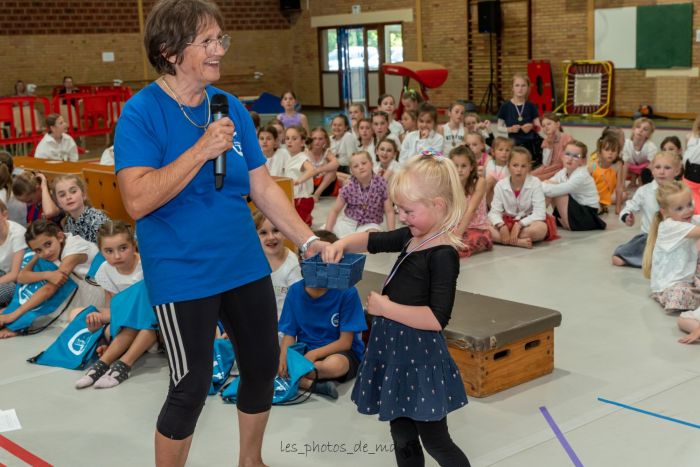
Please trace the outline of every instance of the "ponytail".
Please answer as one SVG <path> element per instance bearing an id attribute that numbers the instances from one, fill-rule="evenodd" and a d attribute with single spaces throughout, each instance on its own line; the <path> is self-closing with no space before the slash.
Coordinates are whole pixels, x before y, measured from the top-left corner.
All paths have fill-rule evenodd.
<path id="1" fill-rule="evenodd" d="M 657 211 L 650 226 L 646 245 L 644 251 L 642 265 L 642 271 L 645 278 L 650 279 L 651 277 L 652 260 L 653 252 L 658 234 L 659 225 L 663 220 L 661 212 Z"/>

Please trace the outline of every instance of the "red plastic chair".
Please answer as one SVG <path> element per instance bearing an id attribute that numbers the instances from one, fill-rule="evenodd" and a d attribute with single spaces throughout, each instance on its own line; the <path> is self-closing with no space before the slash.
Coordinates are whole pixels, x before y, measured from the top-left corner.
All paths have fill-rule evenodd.
<path id="1" fill-rule="evenodd" d="M 23 154 L 30 151 L 29 145 L 34 146 L 44 137 L 44 126 L 41 114 L 45 115 L 51 111 L 48 99 L 41 97 L 25 96 L 23 97 L 12 97 L 0 98 L 0 146 L 10 147 L 10 152 L 14 154 Z"/>

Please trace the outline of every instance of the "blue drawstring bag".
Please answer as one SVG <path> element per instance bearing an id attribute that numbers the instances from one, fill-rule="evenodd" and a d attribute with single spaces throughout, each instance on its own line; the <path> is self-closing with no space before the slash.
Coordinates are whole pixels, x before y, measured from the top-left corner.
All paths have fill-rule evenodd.
<path id="1" fill-rule="evenodd" d="M 213 395 L 220 391 L 228 379 L 231 369 L 232 369 L 235 358 L 233 346 L 229 339 L 220 338 L 215 340 L 214 345 L 214 354 L 211 385 L 210 386 L 209 395 Z"/>
<path id="2" fill-rule="evenodd" d="M 89 306 L 79 313 L 47 349 L 38 355 L 27 360 L 28 362 L 43 365 L 71 369 L 82 370 L 91 364 L 97 357 L 96 349 L 99 341 L 103 334 L 104 326 L 93 332 L 88 331 L 86 320 L 87 314 L 98 311 L 94 306 Z"/>
<path id="3" fill-rule="evenodd" d="M 287 368 L 290 379 L 284 379 L 277 376 L 274 382 L 274 391 L 272 403 L 275 405 L 293 405 L 306 401 L 310 395 L 310 391 L 306 391 L 298 396 L 299 383 L 300 379 L 305 375 L 315 370 L 314 364 L 303 356 L 306 350 L 306 344 L 297 343 L 289 347 L 287 351 Z M 236 403 L 239 382 L 240 378 L 236 377 L 222 392 L 222 397 L 225 402 Z"/>
<path id="4" fill-rule="evenodd" d="M 70 300 L 66 300 L 70 297 L 77 291 L 77 285 L 70 277 L 58 290 L 54 295 L 35 308 L 29 311 L 16 320 L 6 325 L 8 329 L 17 332 L 27 331 L 36 318 L 48 315 L 56 311 L 61 304 L 67 302 L 60 314 L 69 306 Z M 13 299 L 1 314 L 8 314 L 13 312 L 23 304 L 38 290 L 48 282 L 46 281 L 41 281 L 28 284 L 17 284 Z M 36 272 L 46 272 L 59 270 L 56 265 L 43 259 L 39 259 L 32 269 Z M 22 261 L 21 268 L 25 267 L 27 263 L 31 260 L 35 253 L 28 250 L 25 254 Z M 48 325 L 38 330 L 44 330 Z"/>
<path id="5" fill-rule="evenodd" d="M 94 280 L 97 272 L 100 267 L 106 260 L 102 254 L 98 252 L 93 259 L 93 260 L 86 276 L 86 281 L 96 285 L 98 284 Z"/>
<path id="6" fill-rule="evenodd" d="M 151 305 L 146 287 L 145 282 L 141 280 L 113 296 L 110 302 L 110 332 L 112 336 L 117 336 L 120 330 L 125 327 L 140 330 L 154 330 L 158 329 L 157 317 Z"/>

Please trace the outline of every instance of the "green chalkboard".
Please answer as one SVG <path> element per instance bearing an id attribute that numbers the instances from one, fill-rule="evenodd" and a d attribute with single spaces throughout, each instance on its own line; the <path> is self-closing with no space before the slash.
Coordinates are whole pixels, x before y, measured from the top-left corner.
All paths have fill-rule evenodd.
<path id="1" fill-rule="evenodd" d="M 646 6 L 637 6 L 637 44 L 636 65 L 637 69 L 684 67 L 692 67 L 692 24 L 693 12 L 692 3 Z"/>

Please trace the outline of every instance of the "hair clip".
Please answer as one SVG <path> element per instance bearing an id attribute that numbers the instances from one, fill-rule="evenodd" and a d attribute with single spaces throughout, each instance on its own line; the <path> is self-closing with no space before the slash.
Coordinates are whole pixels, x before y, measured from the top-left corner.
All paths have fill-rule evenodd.
<path id="1" fill-rule="evenodd" d="M 444 155 L 442 151 L 438 151 L 430 149 L 425 149 L 427 150 L 424 150 L 419 154 L 423 157 L 432 157 L 439 161 L 444 160 Z"/>

